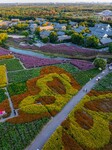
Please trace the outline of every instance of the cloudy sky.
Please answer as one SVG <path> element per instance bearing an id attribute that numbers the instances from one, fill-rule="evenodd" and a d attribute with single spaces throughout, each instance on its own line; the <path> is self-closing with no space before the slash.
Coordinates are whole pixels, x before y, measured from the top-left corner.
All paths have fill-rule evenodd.
<path id="1" fill-rule="evenodd" d="M 61 3 L 66 2 L 70 2 L 68 3 L 73 2 L 81 2 L 79 1 L 84 2 L 112 2 L 112 0 L 0 0 L 0 3 L 17 3 L 15 2 L 26 3 L 24 2 L 29 3 L 38 2 L 36 3 L 44 2 L 42 3 L 47 2 L 63 2 Z"/>

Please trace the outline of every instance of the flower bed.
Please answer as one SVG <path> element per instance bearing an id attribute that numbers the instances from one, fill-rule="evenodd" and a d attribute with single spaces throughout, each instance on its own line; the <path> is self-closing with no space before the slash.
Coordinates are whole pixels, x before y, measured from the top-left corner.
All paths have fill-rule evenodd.
<path id="1" fill-rule="evenodd" d="M 83 60 L 74 59 L 71 61 L 69 62 L 74 65 L 80 69 L 81 70 L 86 70 L 93 69 L 95 67 L 91 62 Z"/>
<path id="2" fill-rule="evenodd" d="M 0 56 L 5 55 L 7 55 L 11 53 L 11 52 L 6 49 L 5 49 L 1 47 L 0 48 Z"/>
<path id="3" fill-rule="evenodd" d="M 48 67 L 44 67 L 40 72 L 40 76 L 36 78 L 28 80 L 27 83 L 27 90 L 25 93 L 13 96 L 11 98 L 15 109 L 19 108 L 23 113 L 32 115 L 36 114 L 40 116 L 41 117 L 43 117 L 44 114 L 49 114 L 54 115 L 60 111 L 67 102 L 71 99 L 73 95 L 75 95 L 80 88 L 80 86 L 79 85 L 69 73 L 62 69 L 54 66 L 50 66 Z M 15 120 L 19 120 L 17 116 L 16 118 L 12 119 L 12 121 Z M 24 121 L 25 123 L 25 119 L 24 117 Z"/>
<path id="4" fill-rule="evenodd" d="M 9 59 L 14 58 L 14 55 L 7 54 L 9 55 L 2 55 L 0 56 L 0 60 L 5 59 Z"/>
<path id="5" fill-rule="evenodd" d="M 28 68 L 37 67 L 49 65 L 54 64 L 62 63 L 63 61 L 64 60 L 59 60 L 51 59 L 41 58 L 30 56 L 18 54 L 15 54 L 15 56 L 21 60 L 27 69 Z"/>
<path id="6" fill-rule="evenodd" d="M 5 64 L 8 71 L 21 70 L 23 69 L 23 66 L 21 65 L 19 60 L 17 59 L 3 59 L 5 60 L 0 60 L 0 65 L 4 65 Z"/>
<path id="7" fill-rule="evenodd" d="M 0 65 L 0 87 L 5 87 L 7 85 L 7 81 L 6 70 L 6 66 L 4 65 Z"/>
<path id="8" fill-rule="evenodd" d="M 51 52 L 49 53 L 63 54 L 73 56 L 77 55 L 86 56 L 95 56 L 99 53 L 97 51 L 93 50 L 89 49 L 91 50 L 89 50 L 85 48 L 80 48 L 76 46 L 68 46 L 64 44 L 59 45 L 55 45 L 47 44 L 47 45 L 40 47 L 40 50 L 43 52 L 47 52 L 47 53 Z"/>
<path id="9" fill-rule="evenodd" d="M 68 149 L 66 148 L 73 149 L 79 149 L 77 150 L 88 149 L 86 150 L 92 149 L 96 150 L 99 149 L 103 149 L 108 150 L 112 145 L 111 146 L 112 140 L 112 122 L 111 124 L 112 116 L 112 93 L 105 94 L 105 92 L 103 95 L 91 96 L 86 95 L 77 105 L 72 111 L 69 115 L 68 117 L 61 125 L 53 134 L 44 146 L 43 149 L 44 150 L 50 149 L 48 150 L 56 149 L 57 144 L 57 140 L 59 140 L 58 143 L 59 150 L 64 149 Z"/>
<path id="10" fill-rule="evenodd" d="M 6 122 L 5 123 L 1 123 L 0 126 L 0 148 L 6 150 L 13 150 L 13 149 L 17 150 L 21 150 L 25 149 L 31 142 L 33 138 L 34 139 L 43 127 L 49 120 L 49 117 L 45 117 L 41 119 L 39 119 L 30 123 L 18 124 L 14 124 Z M 28 118 L 27 116 L 23 116 Z M 31 115 L 30 117 L 32 117 Z M 23 119 L 24 121 L 24 118 Z"/>

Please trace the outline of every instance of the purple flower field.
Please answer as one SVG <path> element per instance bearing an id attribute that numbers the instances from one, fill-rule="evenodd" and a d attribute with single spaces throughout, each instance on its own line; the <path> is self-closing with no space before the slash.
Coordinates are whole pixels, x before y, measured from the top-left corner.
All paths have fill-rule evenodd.
<path id="1" fill-rule="evenodd" d="M 47 45 L 40 47 L 40 50 L 44 52 L 56 53 L 68 55 L 73 56 L 77 55 L 86 56 L 93 56 L 98 54 L 98 51 L 84 48 L 82 48 L 75 46 L 68 46 L 64 44 L 59 45 L 55 45 L 47 44 Z"/>
<path id="2" fill-rule="evenodd" d="M 55 64 L 61 63 L 64 61 L 62 60 L 48 59 L 44 58 L 40 58 L 32 56 L 17 54 L 15 54 L 16 57 L 20 59 L 26 68 L 38 67 L 43 66 Z"/>
<path id="3" fill-rule="evenodd" d="M 11 54 L 11 52 L 1 47 L 0 48 L 0 56 L 5 55 Z"/>
<path id="4" fill-rule="evenodd" d="M 75 60 L 70 61 L 70 63 L 74 65 L 81 70 L 87 70 L 91 69 L 95 67 L 91 62 L 83 60 L 73 59 Z"/>

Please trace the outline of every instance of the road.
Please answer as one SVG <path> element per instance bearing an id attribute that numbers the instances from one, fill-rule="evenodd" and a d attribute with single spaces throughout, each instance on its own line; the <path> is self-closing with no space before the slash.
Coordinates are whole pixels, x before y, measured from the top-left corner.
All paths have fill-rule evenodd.
<path id="1" fill-rule="evenodd" d="M 93 88 L 98 81 L 95 80 L 97 79 L 100 75 L 101 79 L 106 76 L 109 72 L 108 68 L 107 68 L 103 71 L 104 73 L 99 74 L 87 83 L 78 93 L 78 94 L 71 99 L 62 110 L 62 111 L 55 116 L 55 117 L 50 120 L 42 130 L 38 136 L 37 134 L 37 136 L 34 140 L 30 145 L 30 146 L 25 149 L 27 150 L 37 150 L 37 149 L 41 150 L 42 148 L 49 138 L 60 124 L 66 119 L 68 115 L 72 110 L 85 95 Z M 84 89 L 87 89 L 87 92 L 84 91 Z"/>

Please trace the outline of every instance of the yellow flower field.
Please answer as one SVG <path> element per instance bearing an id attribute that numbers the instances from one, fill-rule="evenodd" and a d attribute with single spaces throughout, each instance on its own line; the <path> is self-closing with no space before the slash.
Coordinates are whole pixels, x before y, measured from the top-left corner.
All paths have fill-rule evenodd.
<path id="1" fill-rule="evenodd" d="M 0 87 L 2 87 L 6 86 L 7 82 L 6 71 L 6 66 L 4 65 L 0 65 Z"/>

